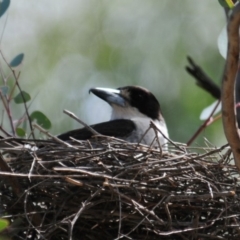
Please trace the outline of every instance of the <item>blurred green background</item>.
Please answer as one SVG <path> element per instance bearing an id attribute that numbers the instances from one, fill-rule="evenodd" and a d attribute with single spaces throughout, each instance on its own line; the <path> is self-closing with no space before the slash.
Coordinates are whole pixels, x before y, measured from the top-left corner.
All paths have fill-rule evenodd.
<path id="1" fill-rule="evenodd" d="M 170 137 L 175 141 L 187 142 L 202 122 L 199 118 L 202 109 L 211 104 L 214 99 L 201 89 L 196 86 L 194 80 L 184 69 L 187 64 L 186 56 L 190 55 L 219 85 L 225 60 L 220 56 L 217 46 L 217 39 L 225 24 L 225 15 L 217 0 L 203 0 L 199 1 L 185 0 L 147 0 L 73 0 L 69 1 L 57 0 L 26 1 L 22 0 L 12 0 L 7 14 L 0 18 L 1 48 L 6 58 L 10 60 L 19 53 L 23 52 L 25 57 L 21 72 L 20 82 L 22 89 L 30 93 L 34 100 L 29 111 L 39 110 L 45 113 L 51 121 L 53 126 L 50 131 L 55 134 L 79 127 L 79 124 L 62 113 L 63 109 L 67 109 L 75 113 L 81 119 L 87 123 L 92 124 L 110 119 L 110 107 L 104 102 L 93 95 L 87 94 L 90 87 L 118 87 L 128 85 L 139 85 L 147 88 L 155 94 L 161 105 L 163 113 L 169 129 Z M 203 145 L 204 137 L 214 145 L 218 146 L 225 143 L 221 120 L 206 129 L 194 143 L 195 146 Z M 19 117 L 24 108 L 13 104 L 12 109 L 15 118 Z"/>

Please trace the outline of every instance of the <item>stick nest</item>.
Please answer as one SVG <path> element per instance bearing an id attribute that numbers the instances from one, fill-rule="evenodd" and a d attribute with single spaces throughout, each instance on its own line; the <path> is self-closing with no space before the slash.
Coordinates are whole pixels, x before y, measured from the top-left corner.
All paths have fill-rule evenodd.
<path id="1" fill-rule="evenodd" d="M 0 207 L 1 217 L 10 220 L 10 226 L 6 229 L 4 234 L 10 235 L 14 239 L 87 239 L 91 240 L 110 239 L 240 239 L 240 189 L 239 174 L 232 162 L 229 147 L 189 149 L 181 145 L 169 146 L 169 151 L 165 152 L 145 146 L 128 143 L 115 139 L 99 138 L 93 142 L 85 141 L 73 141 L 68 145 L 54 141 L 27 141 L 30 145 L 26 146 L 7 140 L 12 146 L 2 150 L 0 187 L 1 197 Z"/>

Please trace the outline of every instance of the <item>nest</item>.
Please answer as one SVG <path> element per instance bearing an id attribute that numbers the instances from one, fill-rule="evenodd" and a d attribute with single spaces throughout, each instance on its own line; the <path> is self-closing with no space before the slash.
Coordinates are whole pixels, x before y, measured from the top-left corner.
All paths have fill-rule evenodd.
<path id="1" fill-rule="evenodd" d="M 227 145 L 220 148 L 211 148 L 189 149 L 181 145 L 170 146 L 167 152 L 141 145 L 128 143 L 115 139 L 99 138 L 93 142 L 85 141 L 73 141 L 69 144 L 65 144 L 54 141 L 26 141 L 29 145 L 15 144 L 11 141 L 12 147 L 2 149 L 0 190 L 1 194 L 1 218 L 9 219 L 10 225 L 5 231 L 5 235 L 10 235 L 14 239 L 87 239 L 91 240 L 110 239 L 240 239 L 240 189 L 239 174 L 236 168 L 232 163 L 231 154 Z"/>

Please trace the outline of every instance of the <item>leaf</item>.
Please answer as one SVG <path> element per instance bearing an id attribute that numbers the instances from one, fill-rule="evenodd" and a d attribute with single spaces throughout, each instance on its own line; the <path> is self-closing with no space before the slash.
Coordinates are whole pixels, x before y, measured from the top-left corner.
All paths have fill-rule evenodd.
<path id="1" fill-rule="evenodd" d="M 217 43 L 218 45 L 218 49 L 223 58 L 226 59 L 227 57 L 227 50 L 228 42 L 227 31 L 227 27 L 225 26 L 222 30 L 219 36 L 218 37 Z"/>
<path id="2" fill-rule="evenodd" d="M 31 98 L 31 97 L 27 92 L 23 91 L 21 92 L 14 98 L 14 102 L 17 104 L 21 104 L 22 103 L 27 102 L 32 99 Z M 22 98 L 24 97 L 24 99 Z M 23 97 L 22 96 L 23 94 Z"/>
<path id="3" fill-rule="evenodd" d="M 7 228 L 9 225 L 9 221 L 4 219 L 0 219 L 0 232 Z"/>
<path id="4" fill-rule="evenodd" d="M 30 116 L 30 117 L 32 121 L 36 120 L 38 125 L 39 125 L 46 129 L 50 129 L 51 127 L 51 123 L 49 119 L 47 118 L 48 117 L 41 112 L 39 111 L 34 111 Z"/>
<path id="5" fill-rule="evenodd" d="M 24 129 L 22 128 L 16 128 L 16 132 L 19 137 L 25 137 L 26 135 L 26 133 Z"/>
<path id="6" fill-rule="evenodd" d="M 8 92 L 9 88 L 8 86 L 0 86 L 0 90 L 2 93 L 2 94 L 6 96 Z"/>
<path id="7" fill-rule="evenodd" d="M 204 109 L 203 110 L 200 115 L 200 120 L 204 120 L 208 119 L 210 115 L 214 109 L 218 101 L 218 100 L 214 102 L 210 105 Z M 214 115 L 215 115 L 220 112 L 221 108 L 221 103 L 220 103 L 214 113 Z"/>
<path id="8" fill-rule="evenodd" d="M 221 6 L 225 8 L 230 8 L 230 9 L 234 7 L 234 4 L 232 0 L 218 0 Z"/>
<path id="9" fill-rule="evenodd" d="M 18 67 L 22 62 L 24 57 L 24 54 L 22 53 L 18 55 L 10 62 L 10 66 L 13 68 L 14 68 Z"/>
<path id="10" fill-rule="evenodd" d="M 8 8 L 10 4 L 10 0 L 3 0 L 0 4 L 0 17 L 2 17 L 2 16 L 6 11 Z"/>

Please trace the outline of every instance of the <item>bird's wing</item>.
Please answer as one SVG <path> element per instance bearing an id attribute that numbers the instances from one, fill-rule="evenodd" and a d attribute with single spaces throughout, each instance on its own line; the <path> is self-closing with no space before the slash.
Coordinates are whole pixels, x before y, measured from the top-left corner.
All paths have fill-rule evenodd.
<path id="1" fill-rule="evenodd" d="M 121 138 L 129 136 L 136 127 L 133 121 L 124 119 L 117 119 L 119 120 L 114 120 L 97 124 L 91 126 L 94 130 L 103 135 Z M 57 136 L 60 139 L 66 141 L 66 140 L 70 140 L 70 137 L 72 137 L 79 140 L 85 140 L 90 139 L 93 135 L 92 131 L 91 133 L 87 128 L 81 128 L 64 133 Z"/>

